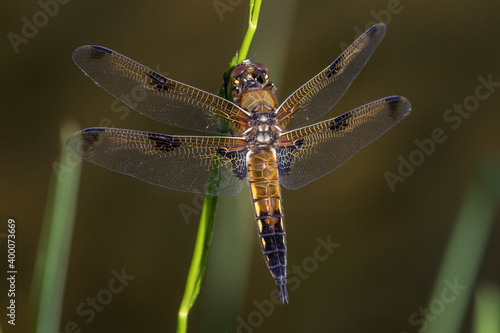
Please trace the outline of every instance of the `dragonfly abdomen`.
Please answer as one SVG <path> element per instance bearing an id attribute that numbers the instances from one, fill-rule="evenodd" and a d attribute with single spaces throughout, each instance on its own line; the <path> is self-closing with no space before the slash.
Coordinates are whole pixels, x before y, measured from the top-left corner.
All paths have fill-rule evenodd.
<path id="1" fill-rule="evenodd" d="M 248 159 L 248 170 L 249 180 L 252 198 L 254 205 L 255 215 L 258 228 L 259 238 L 265 261 L 279 288 L 282 302 L 288 302 L 288 297 L 286 289 L 286 246 L 284 220 L 282 205 L 276 156 L 272 147 L 267 150 L 261 150 L 250 152 Z"/>

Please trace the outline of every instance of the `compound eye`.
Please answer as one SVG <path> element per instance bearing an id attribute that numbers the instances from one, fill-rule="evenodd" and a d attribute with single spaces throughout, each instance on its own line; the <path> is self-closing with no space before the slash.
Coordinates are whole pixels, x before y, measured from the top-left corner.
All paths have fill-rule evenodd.
<path id="1" fill-rule="evenodd" d="M 235 78 L 239 76 L 246 70 L 246 66 L 242 65 L 238 65 L 238 66 L 234 68 L 231 74 L 231 78 L 233 79 L 233 82 Z"/>
<path id="2" fill-rule="evenodd" d="M 259 78 L 259 82 L 261 82 L 261 84 L 267 84 L 269 78 L 268 71 L 268 70 L 264 65 L 256 63 L 254 65 L 256 69 L 260 71 Z"/>
<path id="3" fill-rule="evenodd" d="M 266 73 L 266 74 L 268 73 L 268 69 L 263 65 L 258 63 L 254 63 L 255 68 L 256 68 Z"/>

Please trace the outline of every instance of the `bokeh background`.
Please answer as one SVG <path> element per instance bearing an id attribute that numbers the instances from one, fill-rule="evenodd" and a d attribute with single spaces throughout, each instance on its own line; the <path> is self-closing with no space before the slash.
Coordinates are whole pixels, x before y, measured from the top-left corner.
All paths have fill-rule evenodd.
<path id="1" fill-rule="evenodd" d="M 500 1 L 412 1 L 408 0 L 310 1 L 264 1 L 259 24 L 249 55 L 269 68 L 281 101 L 336 58 L 358 34 L 377 20 L 387 23 L 387 35 L 351 88 L 328 116 L 334 116 L 381 97 L 398 94 L 407 97 L 414 107 L 410 116 L 333 173 L 296 191 L 284 190 L 289 266 L 304 266 L 301 273 L 291 274 L 301 282 L 290 291 L 290 304 L 269 306 L 269 296 L 276 287 L 261 256 L 247 188 L 238 197 L 220 199 L 212 247 L 201 292 L 189 319 L 189 332 L 417 332 L 421 324 L 430 331 L 430 324 L 461 307 L 458 318 L 444 320 L 444 326 L 456 327 L 458 332 L 473 332 L 477 302 L 474 294 L 488 282 L 493 296 L 500 280 L 500 216 L 494 189 L 498 190 L 500 147 L 500 87 L 495 87 L 454 130 L 443 118 L 449 108 L 474 100 L 480 76 L 500 82 L 500 44 L 498 40 Z M 30 21 L 42 8 L 36 1 L 6 1 L 1 2 L 1 154 L 0 173 L 1 181 L 0 262 L 6 262 L 5 236 L 8 217 L 17 222 L 17 326 L 8 326 L 2 309 L 0 322 L 4 331 L 31 331 L 34 314 L 32 303 L 33 276 L 54 162 L 59 158 L 61 124 L 67 121 L 78 122 L 77 128 L 98 126 L 103 120 L 116 127 L 179 134 L 189 132 L 161 124 L 127 109 L 90 80 L 72 63 L 71 54 L 79 45 L 94 44 L 109 47 L 176 80 L 216 93 L 229 61 L 241 43 L 246 26 L 247 1 L 67 1 L 16 53 L 7 36 L 11 32 L 21 36 L 24 16 Z M 163 189 L 85 162 L 82 171 L 59 332 L 72 321 L 84 332 L 174 332 L 176 318 L 195 241 L 201 201 L 198 195 Z M 442 128 L 447 138 L 391 191 L 383 173 L 398 173 L 399 156 L 407 160 L 418 148 L 414 141 L 429 139 L 436 128 Z M 84 316 L 77 309 L 91 309 L 86 303 L 107 288 L 116 270 L 135 277 L 90 319 L 89 311 Z M 464 209 L 468 215 L 466 236 L 453 255 L 458 271 L 443 272 L 446 249 Z M 456 300 L 444 304 L 433 296 L 455 280 L 468 288 L 456 292 Z M 313 258 L 319 238 L 341 245 L 322 262 Z M 463 207 L 477 187 L 483 206 Z M 8 289 L 2 277 L 0 295 Z M 0 308 L 5 309 L 7 298 L 1 296 Z M 65 161 L 68 172 L 76 165 Z M 460 268 L 470 274 L 459 275 Z"/>

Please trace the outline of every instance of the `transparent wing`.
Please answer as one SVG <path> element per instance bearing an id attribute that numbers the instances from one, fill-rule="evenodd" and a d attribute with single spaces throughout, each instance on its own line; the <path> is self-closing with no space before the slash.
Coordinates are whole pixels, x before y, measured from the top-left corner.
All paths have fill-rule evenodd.
<path id="1" fill-rule="evenodd" d="M 114 171 L 129 175 L 153 184 L 176 190 L 224 196 L 233 196 L 240 192 L 246 181 L 246 142 L 241 138 L 221 137 L 173 136 L 161 134 L 122 129 L 102 128 L 88 128 L 76 133 L 69 138 L 66 144 L 68 150 L 79 157 Z M 210 176 L 215 173 L 215 182 L 209 184 Z"/>
<path id="2" fill-rule="evenodd" d="M 380 136 L 408 115 L 411 110 L 411 105 L 406 98 L 398 96 L 393 96 L 378 100 L 357 108 L 332 119 L 282 134 L 280 141 L 280 148 L 278 152 L 278 165 L 281 183 L 285 188 L 292 189 L 299 188 L 324 175 L 334 170 L 345 162 L 357 152 Z"/>
<path id="3" fill-rule="evenodd" d="M 303 126 L 320 117 L 330 110 L 338 101 L 349 87 L 354 79 L 364 66 L 384 36 L 386 29 L 384 24 L 380 23 L 374 25 L 363 34 L 338 57 L 334 62 L 292 94 L 278 109 L 278 121 L 281 128 L 290 130 Z"/>
<path id="4" fill-rule="evenodd" d="M 220 119 L 229 120 L 229 130 L 235 134 L 242 133 L 247 126 L 248 114 L 236 105 L 220 97 L 176 81 L 170 79 L 124 56 L 109 49 L 99 46 L 81 46 L 73 52 L 73 60 L 95 83 L 130 107 L 143 114 L 166 124 L 206 132 L 217 133 L 221 128 Z"/>

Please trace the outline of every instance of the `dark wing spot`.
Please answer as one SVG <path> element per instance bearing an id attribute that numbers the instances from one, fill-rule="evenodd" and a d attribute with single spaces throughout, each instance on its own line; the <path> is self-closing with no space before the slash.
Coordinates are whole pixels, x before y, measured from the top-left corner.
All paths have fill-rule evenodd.
<path id="1" fill-rule="evenodd" d="M 348 119 L 352 117 L 352 114 L 348 113 L 346 113 L 335 118 L 333 123 L 330 126 L 330 130 L 335 131 L 339 131 L 343 130 L 349 126 L 349 124 Z"/>
<path id="2" fill-rule="evenodd" d="M 290 171 L 291 166 L 293 162 L 293 156 L 292 152 L 298 148 L 298 147 L 294 146 L 288 146 L 280 147 L 277 153 L 278 157 L 278 174 L 281 176 L 288 174 Z"/>
<path id="3" fill-rule="evenodd" d="M 84 133 L 101 133 L 106 131 L 106 128 L 99 128 L 101 127 L 95 128 L 96 127 L 92 128 L 88 128 L 81 131 Z"/>
<path id="4" fill-rule="evenodd" d="M 379 23 L 377 24 L 375 24 L 370 27 L 365 33 L 367 34 L 365 35 L 370 35 L 376 30 L 380 27 L 381 24 Z"/>
<path id="5" fill-rule="evenodd" d="M 218 148 L 216 151 L 216 153 L 224 157 L 227 157 L 228 153 L 227 149 L 223 148 Z"/>
<path id="6" fill-rule="evenodd" d="M 298 149 L 303 145 L 304 141 L 303 139 L 298 139 L 294 141 L 294 146 L 297 150 Z"/>
<path id="7" fill-rule="evenodd" d="M 345 59 L 346 55 L 344 52 L 329 68 L 329 71 L 326 76 L 329 78 L 333 76 L 338 74 L 342 69 L 342 63 Z M 365 33 L 369 38 L 373 38 L 379 34 L 380 32 L 384 33 L 385 29 L 385 25 L 382 23 L 377 23 L 370 27 Z"/>
<path id="8" fill-rule="evenodd" d="M 82 136 L 81 148 L 83 152 L 87 153 L 95 149 L 100 143 L 104 136 L 102 135 L 106 130 L 106 128 L 88 128 L 83 130 L 82 131 L 83 135 Z"/>
<path id="9" fill-rule="evenodd" d="M 160 74 L 152 71 L 146 74 L 151 78 L 151 82 L 150 83 L 156 90 L 161 91 L 167 91 L 174 87 L 170 85 L 169 86 L 168 80 L 167 78 Z"/>
<path id="10" fill-rule="evenodd" d="M 93 45 L 92 47 L 91 45 L 90 57 L 94 59 L 100 59 L 106 54 L 110 55 L 114 52 L 113 51 L 107 48 L 95 45 Z"/>
<path id="11" fill-rule="evenodd" d="M 225 148 L 219 148 L 216 152 L 220 155 L 230 160 L 232 165 L 232 169 L 234 173 L 238 178 L 238 179 L 242 180 L 246 178 L 247 174 L 246 156 L 247 150 L 239 151 L 228 152 Z"/>
<path id="12" fill-rule="evenodd" d="M 301 148 L 304 143 L 304 139 L 298 139 L 293 142 L 293 145 L 286 146 L 280 147 L 277 154 L 278 156 L 278 172 L 280 176 L 288 174 L 290 171 L 294 156 L 293 153 L 296 150 Z"/>
<path id="13" fill-rule="evenodd" d="M 389 116 L 392 118 L 398 118 L 400 104 L 401 102 L 401 97 L 399 96 L 390 96 L 385 99 L 385 101 L 388 105 L 389 111 Z"/>
<path id="14" fill-rule="evenodd" d="M 148 139 L 154 142 L 154 148 L 157 150 L 166 152 L 171 151 L 180 146 L 180 141 L 177 140 L 171 136 L 167 135 L 161 135 L 152 133 L 148 133 Z"/>
<path id="15" fill-rule="evenodd" d="M 242 152 L 237 152 L 230 154 L 230 158 L 232 165 L 233 171 L 237 177 L 241 180 L 245 179 L 247 175 L 246 155 L 246 151 Z"/>
<path id="16" fill-rule="evenodd" d="M 329 78 L 335 75 L 339 72 L 340 68 L 339 60 L 343 58 L 339 58 L 339 59 L 332 63 L 329 68 L 329 72 L 327 73 L 327 77 Z"/>

